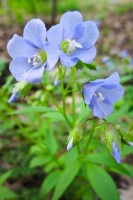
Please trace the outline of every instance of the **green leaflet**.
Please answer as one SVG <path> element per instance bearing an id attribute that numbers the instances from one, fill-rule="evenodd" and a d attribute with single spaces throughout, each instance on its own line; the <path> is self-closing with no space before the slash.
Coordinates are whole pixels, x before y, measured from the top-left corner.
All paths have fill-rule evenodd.
<path id="1" fill-rule="evenodd" d="M 62 171 L 57 170 L 55 171 L 53 171 L 47 175 L 42 184 L 40 191 L 40 198 L 43 200 L 44 200 L 44 195 L 47 194 L 53 189 L 57 182 L 60 176 L 61 172 Z"/>
<path id="2" fill-rule="evenodd" d="M 7 200 L 5 199 L 17 198 L 18 197 L 17 194 L 16 194 L 10 190 L 4 187 L 0 187 L 0 199 Z"/>
<path id="3" fill-rule="evenodd" d="M 94 190 L 102 200 L 120 200 L 118 192 L 116 187 L 115 184 L 112 179 L 105 170 L 98 166 L 93 164 L 89 163 L 86 169 L 87 171 L 87 177 Z"/>
<path id="4" fill-rule="evenodd" d="M 70 185 L 74 178 L 77 174 L 80 168 L 81 164 L 79 161 L 76 161 L 69 163 L 63 171 L 62 174 L 61 174 L 56 186 L 55 189 L 52 200 L 58 200 L 67 188 Z"/>

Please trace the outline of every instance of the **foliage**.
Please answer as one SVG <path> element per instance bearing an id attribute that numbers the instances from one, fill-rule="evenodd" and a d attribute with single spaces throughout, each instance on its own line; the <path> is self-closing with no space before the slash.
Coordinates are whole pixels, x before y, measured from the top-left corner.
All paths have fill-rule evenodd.
<path id="1" fill-rule="evenodd" d="M 0 198 L 9 200 L 16 199 L 32 200 L 36 199 L 43 200 L 51 200 L 65 199 L 80 200 L 95 199 L 99 198 L 105 200 L 111 199 L 118 200 L 120 199 L 117 187 L 111 175 L 112 173 L 126 176 L 133 177 L 133 170 L 131 165 L 126 162 L 126 156 L 130 155 L 133 151 L 132 147 L 127 145 L 128 139 L 132 140 L 132 131 L 133 127 L 132 122 L 133 115 L 132 110 L 133 106 L 132 99 L 133 90 L 132 85 L 132 68 L 130 62 L 130 58 L 122 59 L 119 56 L 112 60 L 113 66 L 112 73 L 119 68 L 119 64 L 122 66 L 120 71 L 121 77 L 121 82 L 125 89 L 125 96 L 115 104 L 114 112 L 104 120 L 100 120 L 92 118 L 92 114 L 88 107 L 84 103 L 81 94 L 82 84 L 91 80 L 92 81 L 98 78 L 109 76 L 110 70 L 107 63 L 101 64 L 96 62 L 89 65 L 78 63 L 78 66 L 70 69 L 66 69 L 59 67 L 55 73 L 46 71 L 43 76 L 42 83 L 35 85 L 29 88 L 29 92 L 25 97 L 25 93 L 16 103 L 8 104 L 9 97 L 12 91 L 13 79 L 11 75 L 5 78 L 5 83 L 1 87 L 0 94 L 1 98 L 0 105 L 0 129 L 1 140 L 0 147 L 1 154 L 0 181 Z M 108 136 L 110 132 L 117 137 L 115 139 L 118 147 L 120 148 L 118 133 L 123 143 L 121 149 L 122 163 L 118 164 L 112 157 L 112 150 L 110 146 L 110 139 Z M 66 151 L 66 146 L 69 139 L 78 133 L 77 128 L 81 130 L 79 125 L 85 122 L 86 126 L 86 134 L 80 133 L 80 139 L 71 150 Z M 59 84 L 54 87 L 54 81 L 55 75 L 59 69 Z M 2 64 L 1 76 L 3 75 L 5 66 Z M 58 109 L 64 106 L 65 114 Z M 97 74 L 96 72 L 97 66 L 100 66 Z M 66 73 L 66 77 L 62 75 Z"/>
<path id="2" fill-rule="evenodd" d="M 81 150 L 82 154 L 78 158 L 78 150 L 75 146 L 71 151 L 66 152 L 65 148 L 66 138 L 70 129 L 66 123 L 65 125 L 65 119 L 55 108 L 51 107 L 52 103 L 48 97 L 48 93 L 44 92 L 40 85 L 36 85 L 28 95 L 21 101 L 14 105 L 10 105 L 7 103 L 11 89 L 12 76 L 8 76 L 5 85 L 3 85 L 0 92 L 1 100 L 0 105 L 1 119 L 1 132 L 2 136 L 1 145 L 2 162 L 9 166 L 8 169 L 1 165 L 1 172 L 0 183 L 2 184 L 7 181 L 12 184 L 23 179 L 28 180 L 30 176 L 32 180 L 32 187 L 30 182 L 22 182 L 23 188 L 19 188 L 17 192 L 21 199 L 32 199 L 39 194 L 39 199 L 52 199 L 58 199 L 62 194 L 64 199 L 69 199 L 70 196 L 78 200 L 81 196 L 86 200 L 86 196 L 94 200 L 96 193 L 95 195 L 94 190 L 102 199 L 106 199 L 104 196 L 103 190 L 115 196 L 114 198 L 119 199 L 117 194 L 116 186 L 112 183 L 112 179 L 106 172 L 113 172 L 127 176 L 133 177 L 132 168 L 129 164 L 118 164 L 109 156 L 102 139 L 100 135 L 103 131 L 104 124 L 97 125 L 95 133 L 91 142 L 87 149 L 87 154 L 84 153 L 81 147 L 85 144 L 90 130 L 91 122 L 88 121 L 87 133 L 78 146 Z M 120 119 L 118 124 L 124 128 L 129 127 L 129 131 L 132 127 L 132 106 L 131 95 L 132 88 L 129 84 L 125 86 L 126 93 L 123 100 L 120 101 L 116 104 L 114 113 L 108 117 L 108 121 L 112 123 L 117 120 L 118 116 Z M 84 104 L 78 101 L 75 106 L 76 112 L 80 109 L 80 113 L 76 113 L 77 117 L 73 119 L 71 115 L 69 114 L 71 110 L 71 104 L 67 105 L 67 114 L 70 120 L 74 120 L 76 125 L 83 122 L 90 112 Z M 43 80 L 45 85 L 59 102 L 61 101 L 61 88 L 58 86 L 52 87 L 54 80 L 54 76 L 48 72 L 44 74 Z M 124 157 L 128 155 L 133 151 L 132 148 L 126 145 L 122 145 L 122 154 Z M 95 184 L 94 180 L 99 177 L 104 177 L 104 173 L 106 177 L 103 180 L 109 180 L 105 183 L 101 183 L 102 179 L 100 178 Z M 72 87 L 67 87 L 67 98 L 69 98 L 72 91 Z M 70 81 L 70 76 L 64 78 L 64 86 Z M 123 82 L 127 81 L 128 75 L 125 74 L 122 78 Z M 90 74 L 90 70 L 89 68 L 85 70 Z M 94 174 L 94 178 L 92 173 L 93 171 L 98 170 Z M 83 73 L 79 68 L 79 73 Z M 128 104 L 124 103 L 128 100 Z M 121 121 L 124 117 L 125 121 Z M 84 188 L 80 186 L 84 184 Z M 93 75 L 93 69 L 91 72 Z M 6 196 L 8 193 L 6 190 Z M 63 187 L 62 190 L 59 188 Z M 78 97 L 80 101 L 82 100 Z"/>

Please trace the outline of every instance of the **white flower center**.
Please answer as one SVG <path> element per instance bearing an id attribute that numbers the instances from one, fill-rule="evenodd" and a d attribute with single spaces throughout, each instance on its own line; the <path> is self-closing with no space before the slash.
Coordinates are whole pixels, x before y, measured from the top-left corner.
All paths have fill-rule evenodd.
<path id="1" fill-rule="evenodd" d="M 68 42 L 68 47 L 69 45 L 67 52 L 68 54 L 72 54 L 76 49 L 77 48 L 82 48 L 82 45 L 79 43 L 74 40 L 76 39 L 71 40 L 69 39 L 65 40 Z"/>
<path id="2" fill-rule="evenodd" d="M 97 92 L 99 93 L 94 93 L 94 96 L 98 97 L 97 98 L 97 102 L 102 102 L 105 98 L 102 94 L 101 92 Z"/>
<path id="3" fill-rule="evenodd" d="M 34 67 L 39 67 L 42 63 L 42 59 L 40 55 L 39 54 L 35 54 L 33 58 L 28 58 L 28 63 L 32 63 Z"/>
<path id="4" fill-rule="evenodd" d="M 26 76 L 28 74 L 34 69 L 41 66 L 42 64 L 42 59 L 40 55 L 39 54 L 35 54 L 33 58 L 28 58 L 27 63 L 28 61 L 28 64 L 32 63 L 33 67 L 28 71 L 26 73 L 24 69 L 24 74 L 23 72 L 22 76 Z"/>

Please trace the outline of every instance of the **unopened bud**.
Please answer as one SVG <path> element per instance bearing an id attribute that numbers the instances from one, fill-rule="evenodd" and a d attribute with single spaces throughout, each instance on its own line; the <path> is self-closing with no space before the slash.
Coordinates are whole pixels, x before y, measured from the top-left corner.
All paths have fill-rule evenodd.
<path id="1" fill-rule="evenodd" d="M 14 87 L 12 91 L 12 94 L 8 101 L 8 103 L 11 103 L 17 100 L 19 99 L 17 98 L 19 98 L 26 95 L 31 87 L 31 84 L 25 81 L 25 80 L 21 80 L 23 81 L 17 82 L 14 86 Z"/>
<path id="2" fill-rule="evenodd" d="M 118 163 L 120 163 L 120 156 L 121 142 L 121 138 L 118 133 L 112 125 L 107 125 L 107 127 L 105 129 L 104 136 L 104 140 L 107 147 L 109 151 L 110 155 L 112 155 L 117 162 Z"/>
<path id="3" fill-rule="evenodd" d="M 18 98 L 19 93 L 18 92 L 16 93 L 11 95 L 11 96 L 8 101 L 8 103 L 11 103 L 17 100 Z"/>
<path id="4" fill-rule="evenodd" d="M 133 146 L 133 129 L 132 131 L 128 131 L 120 129 L 120 127 L 116 127 L 117 132 L 118 132 L 122 139 L 122 142 L 128 144 L 129 146 Z"/>
<path id="5" fill-rule="evenodd" d="M 84 136 L 86 128 L 84 123 L 80 123 L 82 124 L 77 125 L 70 133 L 68 137 L 67 144 L 67 150 L 69 150 L 79 142 L 81 141 Z"/>
<path id="6" fill-rule="evenodd" d="M 112 154 L 114 158 L 117 162 L 118 163 L 122 162 L 121 161 L 120 152 L 118 148 L 118 147 L 114 141 L 112 143 Z"/>

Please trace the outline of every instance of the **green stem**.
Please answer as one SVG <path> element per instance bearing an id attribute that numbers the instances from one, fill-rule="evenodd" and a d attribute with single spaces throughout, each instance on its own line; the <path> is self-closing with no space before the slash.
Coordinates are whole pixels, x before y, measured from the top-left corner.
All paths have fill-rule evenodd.
<path id="1" fill-rule="evenodd" d="M 61 86 L 62 92 L 62 96 L 63 106 L 63 110 L 65 114 L 66 112 L 66 102 L 65 104 L 66 99 L 65 101 L 66 98 L 64 86 L 64 81 L 63 77 L 64 77 L 63 73 L 63 69 L 61 65 L 57 68 L 59 69 L 60 77 Z"/>
<path id="2" fill-rule="evenodd" d="M 92 138 L 93 133 L 94 133 L 96 122 L 96 120 L 94 120 L 93 123 L 93 125 L 89 134 L 89 136 L 85 147 L 84 152 L 85 154 L 87 152 L 88 146 Z"/>
<path id="3" fill-rule="evenodd" d="M 73 120 L 73 127 L 75 124 L 76 115 L 75 102 L 75 89 L 74 91 L 75 87 L 74 89 L 75 85 L 73 83 L 72 86 L 72 106 Z M 73 66 L 72 71 L 72 79 L 74 83 L 75 80 L 75 69 Z"/>
<path id="4" fill-rule="evenodd" d="M 70 128 L 74 128 L 73 127 L 66 114 L 64 111 L 65 110 L 62 110 L 60 106 L 59 107 L 56 101 L 52 95 L 46 88 L 43 84 L 44 83 L 41 83 L 44 89 L 47 93 L 56 107 L 58 110 L 64 117 Z"/>

